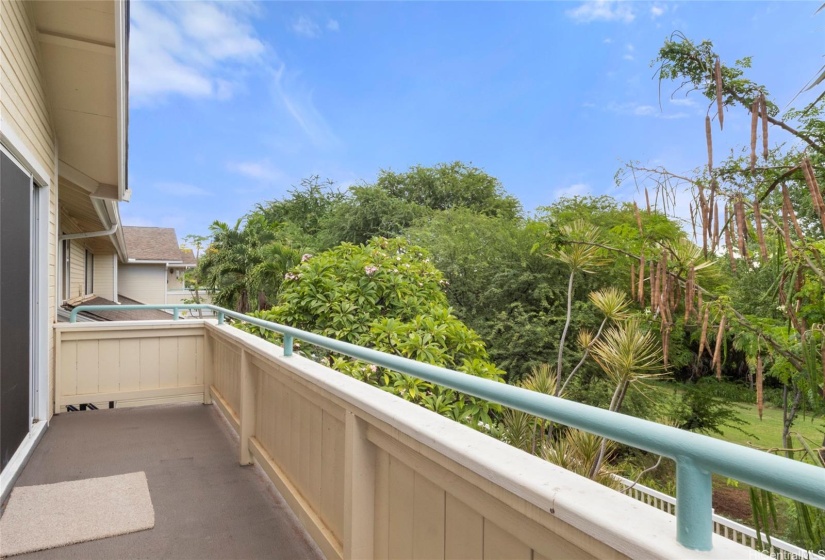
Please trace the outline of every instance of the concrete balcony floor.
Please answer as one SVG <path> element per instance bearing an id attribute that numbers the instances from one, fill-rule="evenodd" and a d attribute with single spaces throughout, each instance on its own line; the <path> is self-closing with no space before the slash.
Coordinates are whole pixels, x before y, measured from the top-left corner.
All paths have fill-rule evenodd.
<path id="1" fill-rule="evenodd" d="M 17 556 L 22 559 L 105 558 L 229 559 L 234 558 L 323 558 L 276 490 L 257 466 L 239 467 L 237 438 L 214 407 L 200 404 L 180 404 L 68 413 L 55 416 L 15 486 L 45 484 L 145 471 L 155 512 L 155 527 L 150 530 Z M 77 503 L 76 508 L 95 508 L 95 503 Z"/>

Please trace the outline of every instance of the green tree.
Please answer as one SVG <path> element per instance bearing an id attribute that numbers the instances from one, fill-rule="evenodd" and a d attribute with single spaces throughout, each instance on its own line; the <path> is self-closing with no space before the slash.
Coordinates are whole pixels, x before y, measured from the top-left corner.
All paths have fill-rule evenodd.
<path id="1" fill-rule="evenodd" d="M 825 181 L 825 126 L 821 117 L 825 102 L 822 98 L 802 111 L 791 109 L 781 116 L 766 87 L 749 79 L 746 74 L 751 62 L 749 57 L 725 65 L 709 40 L 695 43 L 678 33 L 664 43 L 655 62 L 660 80 L 695 89 L 708 100 L 708 113 L 705 126 L 709 162 L 691 174 L 679 174 L 663 168 L 645 169 L 635 163 L 629 166 L 636 177 L 645 176 L 660 197 L 667 198 L 677 188 L 687 188 L 693 198 L 694 220 L 705 254 L 714 261 L 721 250 L 727 252 L 726 282 L 713 291 L 700 281 L 697 291 L 714 300 L 714 313 L 719 319 L 717 340 L 725 343 L 727 327 L 740 349 L 748 352 L 748 361 L 767 363 L 767 375 L 780 381 L 786 388 L 783 440 L 788 448 L 792 423 L 805 404 L 817 408 L 823 396 L 822 357 L 825 344 L 822 328 L 825 312 L 822 284 L 825 279 L 822 239 L 825 234 L 825 206 L 820 185 Z M 750 144 L 719 163 L 714 163 L 712 119 L 722 128 L 726 112 L 739 110 L 751 116 Z M 722 369 L 720 352 L 713 352 L 718 376 Z M 793 142 L 777 144 L 777 136 Z M 772 270 L 773 282 L 762 270 Z M 751 288 L 768 284 L 765 291 Z M 761 375 L 757 387 L 761 395 Z"/>
<path id="2" fill-rule="evenodd" d="M 477 334 L 452 315 L 442 288 L 443 276 L 432 264 L 426 251 L 401 239 L 377 238 L 362 246 L 344 244 L 305 260 L 288 272 L 276 305 L 270 310 L 257 313 L 259 317 L 348 342 L 490 379 L 501 380 L 503 373 L 489 361 L 484 344 Z M 476 427 L 491 424 L 490 404 L 398 372 L 365 364 L 356 360 L 313 350 L 309 355 L 323 360 L 336 369 L 442 414 Z M 274 340 L 278 338 L 254 328 L 248 329 Z"/>
<path id="3" fill-rule="evenodd" d="M 205 282 L 213 296 L 213 301 L 216 305 L 233 309 L 243 313 L 253 310 L 267 308 L 279 289 L 285 272 L 300 260 L 301 252 L 280 242 L 279 225 L 271 222 L 262 213 L 253 213 L 231 227 L 224 222 L 216 221 L 210 226 L 212 237 L 204 256 L 199 262 L 196 274 Z"/>
<path id="4" fill-rule="evenodd" d="M 398 173 L 388 170 L 381 170 L 375 185 L 395 198 L 436 210 L 448 210 L 456 208 L 466 208 L 486 216 L 514 219 L 521 216 L 521 205 L 516 198 L 506 193 L 498 180 L 480 169 L 460 162 L 438 164 L 432 167 L 415 166 L 403 173 Z"/>

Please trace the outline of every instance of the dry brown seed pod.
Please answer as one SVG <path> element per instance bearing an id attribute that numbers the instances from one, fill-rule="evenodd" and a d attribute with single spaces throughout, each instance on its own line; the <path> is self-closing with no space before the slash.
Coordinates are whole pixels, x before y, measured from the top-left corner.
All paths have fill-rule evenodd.
<path id="1" fill-rule="evenodd" d="M 640 257 L 639 277 L 638 282 L 638 289 L 637 293 L 638 301 L 644 307 L 644 289 L 645 267 L 645 257 L 643 253 L 643 247 L 642 249 L 642 253 Z"/>
<path id="2" fill-rule="evenodd" d="M 759 101 L 757 97 L 753 102 L 751 110 L 751 125 L 750 148 L 751 148 L 750 155 L 750 167 L 751 173 L 755 171 L 756 162 L 757 158 L 756 154 L 757 136 L 757 130 L 759 114 Z"/>
<path id="3" fill-rule="evenodd" d="M 709 308 L 705 308 L 702 320 L 702 325 L 699 344 L 699 349 L 698 354 L 700 358 L 705 348 L 710 354 L 710 350 L 707 344 L 707 336 L 710 314 Z"/>
<path id="4" fill-rule="evenodd" d="M 762 420 L 764 403 L 763 394 L 763 363 L 761 353 L 757 352 L 756 369 L 756 392 L 758 413 L 760 420 Z"/>
<path id="5" fill-rule="evenodd" d="M 793 226 L 798 239 L 804 239 L 805 237 L 797 220 L 796 215 L 791 200 L 790 200 L 786 184 L 782 182 L 783 205 L 786 207 L 788 216 L 790 221 Z"/>
<path id="6" fill-rule="evenodd" d="M 721 63 L 719 57 L 717 57 L 715 62 L 714 75 L 716 90 L 716 97 L 720 130 L 723 130 L 724 115 L 723 106 L 723 89 L 721 69 Z"/>
<path id="7" fill-rule="evenodd" d="M 686 324 L 692 311 L 694 296 L 695 298 L 695 288 L 694 284 L 695 280 L 695 270 L 692 266 L 688 271 L 685 286 L 685 311 L 684 320 Z"/>
<path id="8" fill-rule="evenodd" d="M 746 241 L 747 233 L 744 206 L 741 194 L 739 194 L 734 204 L 735 218 L 736 218 L 738 234 L 738 246 L 741 257 L 746 259 L 748 258 Z"/>
<path id="9" fill-rule="evenodd" d="M 787 209 L 787 205 L 783 201 L 782 210 L 782 231 L 786 250 L 786 254 L 789 260 L 793 259 L 792 249 L 793 247 L 792 241 L 790 235 L 789 219 Z M 782 296 L 782 285 L 780 282 L 780 296 Z M 784 301 L 780 303 L 784 305 Z"/>
<path id="10" fill-rule="evenodd" d="M 706 116 L 705 123 L 706 140 L 708 157 L 708 171 L 711 175 L 713 171 L 713 151 L 712 140 L 711 121 L 710 116 Z"/>
<path id="11" fill-rule="evenodd" d="M 753 209 L 754 220 L 757 238 L 759 245 L 761 258 L 764 260 L 768 260 L 768 254 L 762 226 L 761 214 L 758 197 L 758 196 L 754 198 Z"/>
<path id="12" fill-rule="evenodd" d="M 735 256 L 733 252 L 733 245 L 731 237 L 732 223 L 729 219 L 728 210 L 728 205 L 726 204 L 724 208 L 724 223 L 723 227 L 724 239 L 732 270 L 736 272 L 736 265 Z"/>
<path id="13" fill-rule="evenodd" d="M 807 157 L 802 160 L 801 165 L 805 179 L 811 195 L 813 207 L 819 217 L 824 230 L 825 228 L 825 201 L 822 196 L 815 174 L 815 171 L 809 159 Z"/>
<path id="14" fill-rule="evenodd" d="M 721 381 L 721 374 L 722 370 L 721 365 L 721 361 L 722 345 L 724 336 L 726 320 L 724 313 L 721 317 L 718 330 L 713 357 L 713 363 L 715 367 L 717 379 Z"/>
<path id="15" fill-rule="evenodd" d="M 768 125 L 768 117 L 766 101 L 764 93 L 761 93 L 759 100 L 760 100 L 760 109 L 762 120 L 762 133 L 763 155 L 764 160 L 767 161 L 769 157 Z"/>

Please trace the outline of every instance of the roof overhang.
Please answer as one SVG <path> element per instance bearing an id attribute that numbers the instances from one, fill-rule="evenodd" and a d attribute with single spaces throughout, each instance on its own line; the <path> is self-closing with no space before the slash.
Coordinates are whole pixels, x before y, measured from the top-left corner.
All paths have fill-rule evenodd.
<path id="1" fill-rule="evenodd" d="M 34 2 L 34 11 L 42 57 L 41 69 L 58 143 L 58 173 L 99 197 L 114 201 L 129 200 L 128 165 L 128 0 L 87 1 L 83 0 L 68 0 L 59 2 Z"/>

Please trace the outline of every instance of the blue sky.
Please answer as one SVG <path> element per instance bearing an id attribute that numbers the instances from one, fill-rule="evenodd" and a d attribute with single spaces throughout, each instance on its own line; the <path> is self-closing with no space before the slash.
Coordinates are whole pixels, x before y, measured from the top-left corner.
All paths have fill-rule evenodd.
<path id="1" fill-rule="evenodd" d="M 695 41 L 710 38 L 726 63 L 750 54 L 753 58 L 752 80 L 764 83 L 783 109 L 822 65 L 825 52 L 825 13 L 813 14 L 822 2 L 674 2 L 407 3 L 150 2 L 133 0 L 130 54 L 130 182 L 134 198 L 120 207 L 125 224 L 175 227 L 179 236 L 206 233 L 213 219 L 234 222 L 259 202 L 280 197 L 303 177 L 316 174 L 344 186 L 374 179 L 380 169 L 406 170 L 410 165 L 463 160 L 494 174 L 530 210 L 571 194 L 609 194 L 624 200 L 636 196 L 633 187 L 615 188 L 612 177 L 623 162 L 632 159 L 685 172 L 705 162 L 704 117 L 708 105 L 697 95 L 670 97 L 673 86 L 663 85 L 661 103 L 650 63 L 666 37 L 677 29 Z M 748 116 L 728 112 L 724 134 L 715 133 L 716 159 L 721 160 L 727 146 L 747 142 Z M 813 97 L 803 94 L 796 105 Z"/>

